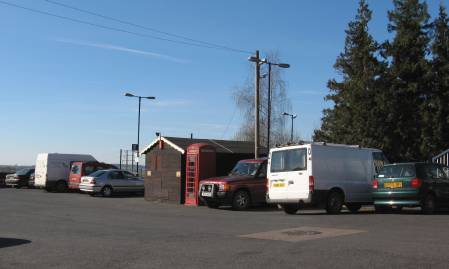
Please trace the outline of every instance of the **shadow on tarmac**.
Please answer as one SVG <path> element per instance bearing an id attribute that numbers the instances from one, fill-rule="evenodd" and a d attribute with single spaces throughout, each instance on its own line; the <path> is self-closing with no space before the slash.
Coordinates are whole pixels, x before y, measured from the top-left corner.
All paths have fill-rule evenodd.
<path id="1" fill-rule="evenodd" d="M 30 242 L 32 241 L 23 239 L 9 238 L 4 238 L 0 237 L 0 248 L 12 247 L 14 246 L 26 244 L 32 243 Z"/>

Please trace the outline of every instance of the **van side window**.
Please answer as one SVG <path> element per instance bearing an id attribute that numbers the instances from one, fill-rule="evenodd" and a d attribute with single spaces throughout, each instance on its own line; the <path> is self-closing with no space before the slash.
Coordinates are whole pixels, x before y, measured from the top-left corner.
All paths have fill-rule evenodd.
<path id="1" fill-rule="evenodd" d="M 307 149 L 303 148 L 295 149 L 277 151 L 273 151 L 271 158 L 271 163 L 270 172 L 282 172 L 307 170 Z"/>

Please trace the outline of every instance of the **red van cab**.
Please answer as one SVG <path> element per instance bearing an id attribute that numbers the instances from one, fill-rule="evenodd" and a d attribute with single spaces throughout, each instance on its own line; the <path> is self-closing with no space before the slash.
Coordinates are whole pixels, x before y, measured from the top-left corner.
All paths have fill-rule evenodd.
<path id="1" fill-rule="evenodd" d="M 79 186 L 81 179 L 82 176 L 86 176 L 96 171 L 101 170 L 114 168 L 118 168 L 110 164 L 93 161 L 89 162 L 77 161 L 71 163 L 71 168 L 69 178 L 69 189 L 79 190 Z"/>

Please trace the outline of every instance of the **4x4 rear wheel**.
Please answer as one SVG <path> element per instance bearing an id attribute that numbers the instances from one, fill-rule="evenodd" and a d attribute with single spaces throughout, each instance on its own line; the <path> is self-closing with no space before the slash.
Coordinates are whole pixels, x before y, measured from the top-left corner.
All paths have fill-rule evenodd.
<path id="1" fill-rule="evenodd" d="M 326 206 L 326 210 L 328 214 L 339 214 L 342 208 L 344 201 L 343 195 L 340 192 L 336 191 L 332 191 L 328 196 Z"/>
<path id="2" fill-rule="evenodd" d="M 427 215 L 433 214 L 435 211 L 436 205 L 435 196 L 432 194 L 427 194 L 424 198 L 422 202 L 422 212 Z"/>
<path id="3" fill-rule="evenodd" d="M 292 215 L 296 214 L 299 209 L 299 205 L 295 204 L 286 204 L 282 205 L 282 207 L 285 213 L 291 215 Z"/>
<path id="4" fill-rule="evenodd" d="M 239 190 L 241 191 L 238 191 L 234 194 L 232 204 L 232 208 L 235 210 L 245 210 L 249 208 L 251 204 L 251 200 L 250 196 L 248 192 L 243 190 Z"/>

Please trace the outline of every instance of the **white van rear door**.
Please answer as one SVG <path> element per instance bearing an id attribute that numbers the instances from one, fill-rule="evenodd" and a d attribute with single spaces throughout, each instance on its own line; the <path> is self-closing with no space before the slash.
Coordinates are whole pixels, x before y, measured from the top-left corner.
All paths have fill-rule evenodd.
<path id="1" fill-rule="evenodd" d="M 295 148 L 287 148 L 284 150 L 272 151 L 271 157 L 270 174 L 269 178 L 270 182 L 269 189 L 270 190 L 269 195 L 270 199 L 286 199 L 295 202 L 309 198 L 309 174 L 307 170 L 307 147 L 299 147 Z"/>

